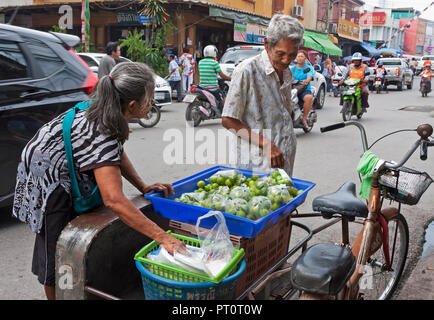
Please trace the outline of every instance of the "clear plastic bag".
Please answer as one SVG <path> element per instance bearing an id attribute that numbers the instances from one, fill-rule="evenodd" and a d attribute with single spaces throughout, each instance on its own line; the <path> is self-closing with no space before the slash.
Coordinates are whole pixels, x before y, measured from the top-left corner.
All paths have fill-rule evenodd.
<path id="1" fill-rule="evenodd" d="M 234 247 L 230 239 L 230 235 L 226 223 L 224 216 L 220 211 L 211 211 L 206 214 L 198 218 L 196 225 L 196 230 L 198 237 L 198 239 L 202 241 L 201 247 L 203 254 L 202 260 L 206 271 L 209 276 L 214 278 L 229 264 L 233 257 L 234 253 Z M 199 231 L 200 223 L 203 220 L 214 216 L 217 222 L 212 229 L 201 232 Z"/>
<path id="2" fill-rule="evenodd" d="M 210 208 L 214 209 L 218 211 L 225 211 L 228 200 L 225 196 L 218 193 L 214 193 L 209 196 L 206 201 L 208 201 L 210 205 Z"/>
<path id="3" fill-rule="evenodd" d="M 272 203 L 277 203 L 275 204 L 281 205 L 285 204 L 289 202 L 291 198 L 290 194 L 286 185 L 276 185 L 268 188 L 268 191 L 267 198 L 269 198 Z"/>
<path id="4" fill-rule="evenodd" d="M 184 193 L 179 199 L 180 202 L 191 204 L 200 204 L 201 201 L 205 200 L 207 194 L 205 193 L 207 192 L 192 192 L 190 193 Z"/>
<path id="5" fill-rule="evenodd" d="M 263 196 L 255 196 L 250 200 L 249 205 L 249 216 L 252 217 L 252 216 L 256 218 L 257 219 L 261 218 L 269 214 L 272 210 L 272 202 L 267 197 Z"/>
<path id="6" fill-rule="evenodd" d="M 225 212 L 241 217 L 247 217 L 247 216 L 249 212 L 249 206 L 247 201 L 243 199 L 239 198 L 235 198 L 235 199 L 228 200 L 228 201 L 226 205 L 226 210 Z"/>
<path id="7" fill-rule="evenodd" d="M 234 187 L 229 194 L 230 198 L 233 199 L 240 198 L 245 200 L 248 201 L 250 200 L 252 196 L 250 191 L 249 187 L 245 186 L 236 186 L 238 187 Z"/>

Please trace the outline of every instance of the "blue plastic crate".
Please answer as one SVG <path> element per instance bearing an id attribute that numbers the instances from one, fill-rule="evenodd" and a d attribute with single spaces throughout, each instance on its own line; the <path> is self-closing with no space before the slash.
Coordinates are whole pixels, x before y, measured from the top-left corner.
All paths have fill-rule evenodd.
<path id="1" fill-rule="evenodd" d="M 205 180 L 211 177 L 215 173 L 221 170 L 235 169 L 247 177 L 251 177 L 254 173 L 261 177 L 269 175 L 264 173 L 221 166 L 216 166 L 176 182 L 172 184 L 174 189 L 175 194 L 165 198 L 163 193 L 159 192 L 152 192 L 144 196 L 151 201 L 155 212 L 166 218 L 195 225 L 199 217 L 204 215 L 212 209 L 186 204 L 172 200 L 179 197 L 184 193 L 194 191 L 197 187 L 197 182 L 201 180 Z M 315 183 L 299 179 L 291 178 L 296 189 L 303 190 L 301 194 L 295 197 L 290 202 L 267 215 L 255 221 L 226 213 L 223 213 L 225 217 L 227 226 L 230 234 L 236 235 L 248 238 L 252 238 L 269 227 L 273 225 L 283 217 L 293 211 L 304 202 L 308 193 L 315 185 Z M 215 225 L 216 221 L 215 217 L 211 217 L 201 221 L 200 227 L 211 228 Z"/>

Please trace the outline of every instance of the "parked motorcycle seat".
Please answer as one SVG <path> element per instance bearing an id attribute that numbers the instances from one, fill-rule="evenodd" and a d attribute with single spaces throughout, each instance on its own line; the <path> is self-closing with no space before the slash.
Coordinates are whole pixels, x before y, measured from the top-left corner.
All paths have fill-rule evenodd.
<path id="1" fill-rule="evenodd" d="M 325 219 L 331 218 L 335 214 L 341 215 L 352 221 L 356 217 L 362 217 L 366 218 L 368 214 L 368 209 L 365 203 L 356 197 L 356 188 L 354 183 L 350 182 L 346 182 L 335 192 L 330 194 L 319 196 L 314 199 L 312 204 L 313 210 L 321 213 Z"/>
<path id="2" fill-rule="evenodd" d="M 336 296 L 343 288 L 355 270 L 356 264 L 356 260 L 350 249 L 329 243 L 319 243 L 308 248 L 295 262 L 291 270 L 290 279 L 292 284 L 296 289 L 318 294 L 325 295 Z"/>

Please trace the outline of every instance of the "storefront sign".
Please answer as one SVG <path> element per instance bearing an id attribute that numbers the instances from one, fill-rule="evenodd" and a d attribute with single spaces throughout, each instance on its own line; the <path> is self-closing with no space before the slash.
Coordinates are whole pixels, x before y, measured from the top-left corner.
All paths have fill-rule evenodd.
<path id="1" fill-rule="evenodd" d="M 360 26 L 350 21 L 339 18 L 338 29 L 338 35 L 343 37 L 352 39 L 356 41 L 360 41 Z"/>
<path id="2" fill-rule="evenodd" d="M 386 24 L 387 16 L 385 12 L 369 12 L 361 14 L 359 21 L 360 26 L 377 26 L 384 25 Z"/>
<path id="3" fill-rule="evenodd" d="M 420 20 L 418 20 L 416 35 L 416 46 L 424 46 L 425 40 L 426 29 L 427 25 L 426 22 L 424 22 Z"/>
<path id="4" fill-rule="evenodd" d="M 135 23 L 139 23 L 139 18 L 140 16 L 138 12 L 134 11 L 118 11 L 120 12 L 116 12 L 116 15 L 118 23 L 129 23 L 127 24 Z"/>
<path id="5" fill-rule="evenodd" d="M 266 31 L 267 27 L 262 25 L 252 23 L 248 23 L 234 20 L 234 41 L 241 42 L 253 43 L 258 44 L 263 44 L 265 35 L 266 35 Z"/>

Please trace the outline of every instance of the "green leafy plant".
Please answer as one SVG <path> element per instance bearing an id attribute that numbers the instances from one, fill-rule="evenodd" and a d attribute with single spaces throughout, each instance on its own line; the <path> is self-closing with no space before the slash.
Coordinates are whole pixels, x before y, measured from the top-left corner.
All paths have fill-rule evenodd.
<path id="1" fill-rule="evenodd" d="M 53 25 L 49 31 L 61 33 L 67 33 L 66 29 L 60 28 L 59 26 L 55 25 Z"/>
<path id="2" fill-rule="evenodd" d="M 148 47 L 153 47 L 155 41 L 157 36 L 157 29 L 161 26 L 165 24 L 169 16 L 163 5 L 168 2 L 164 0 L 142 0 L 143 7 L 140 13 L 145 15 L 152 19 L 150 29 L 150 40 L 148 44 L 147 43 Z"/>
<path id="3" fill-rule="evenodd" d="M 170 22 L 167 22 L 159 27 L 156 31 L 153 45 L 149 46 L 145 39 L 143 34 L 138 32 L 137 29 L 130 31 L 125 39 L 121 39 L 120 44 L 120 48 L 126 47 L 127 49 L 126 56 L 133 61 L 146 63 L 151 66 L 155 73 L 163 77 L 165 77 L 168 73 L 168 63 L 166 57 L 166 50 L 165 46 L 167 42 L 167 34 L 175 29 L 174 25 Z"/>

